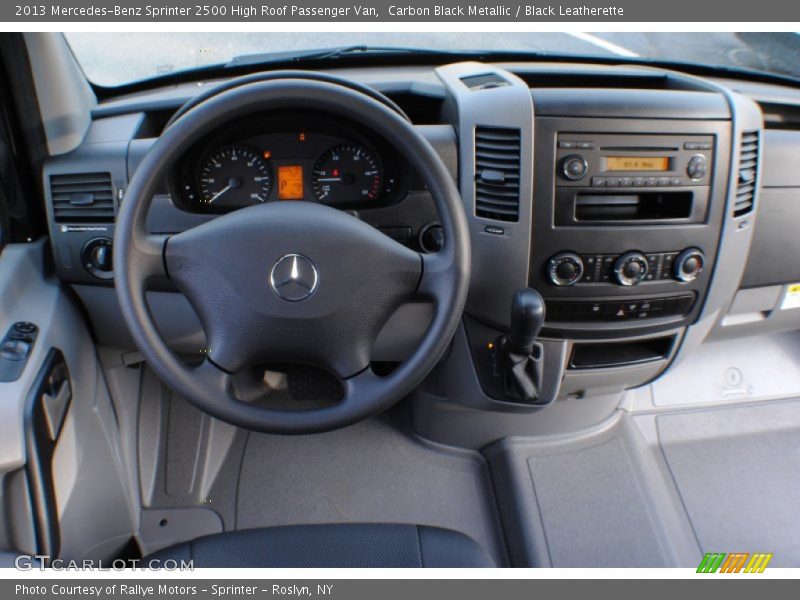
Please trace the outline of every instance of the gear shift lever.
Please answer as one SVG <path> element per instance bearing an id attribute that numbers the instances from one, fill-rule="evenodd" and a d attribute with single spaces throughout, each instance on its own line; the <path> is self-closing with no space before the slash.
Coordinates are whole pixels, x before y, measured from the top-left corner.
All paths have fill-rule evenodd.
<path id="1" fill-rule="evenodd" d="M 529 403 L 537 402 L 542 374 L 543 347 L 535 341 L 541 330 L 545 316 L 545 305 L 542 297 L 535 289 L 523 288 L 516 291 L 512 300 L 510 333 L 499 340 L 499 345 L 502 355 L 502 363 L 506 395 L 511 399 Z"/>
<path id="2" fill-rule="evenodd" d="M 529 288 L 521 288 L 514 293 L 511 310 L 511 326 L 508 341 L 509 351 L 521 354 L 528 354 L 532 352 L 535 341 L 541 330 L 545 316 L 545 305 L 542 297 L 536 290 Z"/>

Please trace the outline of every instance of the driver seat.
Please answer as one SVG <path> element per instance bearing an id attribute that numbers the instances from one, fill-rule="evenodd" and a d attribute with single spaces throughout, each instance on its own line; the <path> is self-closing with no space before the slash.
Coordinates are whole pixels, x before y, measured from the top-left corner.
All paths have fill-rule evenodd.
<path id="1" fill-rule="evenodd" d="M 396 524 L 328 524 L 273 527 L 241 530 L 210 535 L 162 549 L 144 558 L 142 562 L 154 568 L 165 565 L 165 561 L 192 561 L 195 568 L 219 567 L 232 568 L 353 568 L 413 568 L 492 567 L 496 566 L 483 549 L 475 540 L 459 532 L 429 526 Z"/>

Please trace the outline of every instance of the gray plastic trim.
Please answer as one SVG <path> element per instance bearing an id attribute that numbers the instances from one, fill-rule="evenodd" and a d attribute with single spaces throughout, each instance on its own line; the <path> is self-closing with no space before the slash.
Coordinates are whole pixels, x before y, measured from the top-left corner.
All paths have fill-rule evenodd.
<path id="1" fill-rule="evenodd" d="M 759 203 L 759 192 L 755 194 L 753 211 L 735 219 L 733 214 L 738 176 L 738 164 L 742 131 L 759 130 L 760 142 L 759 147 L 763 150 L 763 116 L 758 105 L 750 99 L 720 87 L 731 107 L 732 119 L 732 147 L 727 200 L 718 251 L 712 279 L 706 297 L 704 306 L 696 324 L 688 329 L 680 349 L 675 358 L 675 364 L 685 360 L 704 340 L 723 316 L 733 300 L 744 272 L 751 244 Z M 764 161 L 762 153 L 756 178 L 758 188 L 761 182 L 761 173 Z"/>
<path id="2" fill-rule="evenodd" d="M 484 450 L 495 484 L 512 566 L 559 567 L 638 566 L 658 567 L 693 566 L 701 559 L 700 551 L 663 458 L 650 447 L 627 416 L 617 416 L 576 436 L 518 437 L 508 438 Z"/>
<path id="3" fill-rule="evenodd" d="M 83 140 L 91 123 L 91 112 L 96 104 L 96 99 L 92 90 L 61 33 L 50 32 L 24 33 L 29 59 L 49 152 L 53 155 L 64 154 L 76 148 Z"/>
<path id="4" fill-rule="evenodd" d="M 0 322 L 31 321 L 39 326 L 39 336 L 20 379 L 12 383 L 0 383 L 0 474 L 9 478 L 11 472 L 18 472 L 28 459 L 24 443 L 24 404 L 35 379 L 50 349 L 57 348 L 63 353 L 71 378 L 73 397 L 65 418 L 54 454 L 53 470 L 60 523 L 61 556 L 80 559 L 86 556 L 107 558 L 113 556 L 133 535 L 134 500 L 127 486 L 124 463 L 120 454 L 117 421 L 96 356 L 93 342 L 74 303 L 55 280 L 45 275 L 45 239 L 29 244 L 10 244 L 0 254 Z M 6 520 L 13 516 L 8 513 L 19 503 L 11 504 L 4 497 L 2 507 Z M 16 514 L 12 517 L 21 522 L 32 515 Z M 14 527 L 20 531 L 25 527 L 20 524 Z"/>
<path id="5" fill-rule="evenodd" d="M 705 92 L 664 90 L 600 89 L 590 87 L 582 89 L 571 88 L 565 89 L 537 89 L 532 92 L 537 116 L 550 116 L 618 118 L 663 119 L 726 120 L 730 117 L 725 101 L 719 94 Z"/>
<path id="6" fill-rule="evenodd" d="M 530 250 L 530 239 L 533 210 L 533 177 L 534 123 L 533 104 L 527 84 L 511 73 L 487 64 L 465 62 L 440 67 L 435 71 L 447 88 L 448 97 L 445 103 L 445 116 L 455 126 L 458 137 L 459 161 L 459 187 L 470 229 L 473 259 L 470 289 L 466 311 L 503 329 L 508 328 L 510 321 L 509 306 L 514 290 L 527 286 Z M 520 131 L 521 152 L 519 220 L 515 222 L 496 221 L 475 216 L 475 152 L 474 131 L 477 126 L 514 128 Z M 469 90 L 461 81 L 462 77 L 496 72 L 511 85 L 478 91 Z M 486 227 L 500 227 L 504 232 L 499 235 L 487 232 Z"/>

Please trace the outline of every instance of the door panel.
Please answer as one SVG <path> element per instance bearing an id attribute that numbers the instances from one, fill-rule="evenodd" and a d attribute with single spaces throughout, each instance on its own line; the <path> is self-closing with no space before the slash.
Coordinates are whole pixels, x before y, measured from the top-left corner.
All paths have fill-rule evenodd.
<path id="1" fill-rule="evenodd" d="M 38 328 L 26 363 L 17 381 L 0 382 L 0 475 L 3 480 L 2 511 L 12 527 L 0 532 L 0 550 L 43 551 L 64 558 L 113 558 L 129 541 L 135 529 L 135 498 L 131 494 L 120 449 L 118 428 L 110 397 L 97 361 L 94 345 L 82 317 L 71 298 L 55 279 L 46 276 L 46 249 L 44 240 L 27 244 L 10 244 L 0 252 L 0 339 L 18 322 L 32 323 Z"/>

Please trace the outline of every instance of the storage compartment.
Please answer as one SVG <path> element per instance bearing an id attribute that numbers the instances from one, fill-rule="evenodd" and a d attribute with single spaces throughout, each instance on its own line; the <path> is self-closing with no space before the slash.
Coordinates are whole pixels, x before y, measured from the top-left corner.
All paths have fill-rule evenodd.
<path id="1" fill-rule="evenodd" d="M 638 225 L 681 225 L 705 222 L 708 206 L 709 188 L 701 186 L 684 186 L 677 189 L 604 189 L 600 187 L 577 188 L 573 186 L 560 186 L 556 188 L 555 209 L 555 226 L 577 226 L 594 227 L 602 225 L 615 226 Z"/>
<path id="2" fill-rule="evenodd" d="M 798 236 L 798 223 L 800 223 L 800 187 L 793 188 L 763 188 L 759 195 L 758 213 L 747 263 L 741 286 L 747 288 L 797 282 L 800 281 L 800 262 L 796 259 L 800 254 L 800 236 Z"/>
<path id="3" fill-rule="evenodd" d="M 685 192 L 650 192 L 626 194 L 600 194 L 596 193 L 586 194 L 580 193 L 575 196 L 575 220 L 580 221 L 596 221 L 686 219 L 692 215 L 692 208 L 693 192 Z"/>
<path id="4" fill-rule="evenodd" d="M 665 359 L 670 355 L 675 339 L 675 335 L 670 336 L 623 342 L 581 343 L 574 343 L 568 369 L 590 369 L 616 367 L 628 365 L 635 365 Z"/>

